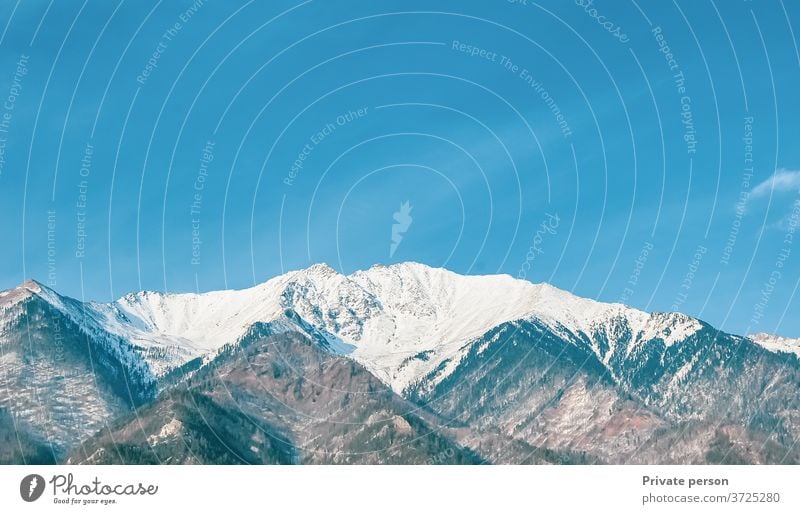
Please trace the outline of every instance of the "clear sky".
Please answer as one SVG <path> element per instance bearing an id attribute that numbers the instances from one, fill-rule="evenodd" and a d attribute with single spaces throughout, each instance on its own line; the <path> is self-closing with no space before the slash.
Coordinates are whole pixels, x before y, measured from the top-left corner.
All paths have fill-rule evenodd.
<path id="1" fill-rule="evenodd" d="M 796 2 L 589 1 L 475 0 L 331 1 L 6 1 L 0 3 L 0 208 L 4 249 L 0 254 L 0 287 L 7 288 L 31 276 L 74 297 L 106 301 L 137 289 L 188 291 L 246 287 L 286 271 L 323 261 L 346 273 L 373 265 L 411 260 L 470 274 L 505 273 L 550 283 L 585 297 L 623 302 L 650 311 L 680 310 L 736 333 L 768 331 L 800 338 L 800 237 L 794 241 L 800 195 L 800 54 L 800 9 Z"/>

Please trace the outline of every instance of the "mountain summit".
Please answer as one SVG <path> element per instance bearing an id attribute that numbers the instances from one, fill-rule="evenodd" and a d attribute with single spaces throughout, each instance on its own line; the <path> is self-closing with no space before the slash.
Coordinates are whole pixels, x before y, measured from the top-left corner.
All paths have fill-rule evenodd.
<path id="1" fill-rule="evenodd" d="M 691 335 L 702 326 L 697 320 L 678 314 L 651 315 L 619 304 L 606 304 L 578 297 L 546 284 L 535 284 L 506 275 L 466 276 L 412 262 L 385 266 L 380 265 L 345 276 L 325 264 L 316 264 L 304 270 L 290 272 L 250 288 L 195 294 L 172 294 L 145 292 L 128 294 L 110 304 L 96 303 L 75 304 L 32 280 L 18 287 L 38 296 L 74 320 L 123 339 L 140 348 L 143 358 L 157 377 L 197 357 L 209 356 L 227 344 L 235 344 L 255 322 L 274 322 L 286 328 L 309 325 L 318 330 L 333 350 L 353 357 L 398 392 L 455 355 L 469 341 L 506 322 L 535 318 L 555 331 L 587 339 L 599 358 L 608 362 L 616 350 L 628 353 L 640 342 L 660 338 L 668 346 Z M 623 320 L 633 334 L 623 350 L 613 332 Z M 594 336 L 603 333 L 602 343 Z M 413 357 L 424 353 L 423 360 Z"/>
<path id="2" fill-rule="evenodd" d="M 597 460 L 648 458 L 661 452 L 654 435 L 691 421 L 697 436 L 725 447 L 730 441 L 792 448 L 800 426 L 797 410 L 798 358 L 793 341 L 760 335 L 747 338 L 726 334 L 682 313 L 647 313 L 619 304 L 609 304 L 581 298 L 546 284 L 535 284 L 506 275 L 466 276 L 416 263 L 401 263 L 343 275 L 324 263 L 287 273 L 250 288 L 197 294 L 131 293 L 111 303 L 79 302 L 32 281 L 0 294 L 0 340 L 7 398 L 0 398 L 0 408 L 20 417 L 20 425 L 60 448 L 69 448 L 119 413 L 151 402 L 161 393 L 187 384 L 218 366 L 233 366 L 232 356 L 264 338 L 296 338 L 286 348 L 303 349 L 306 340 L 335 359 L 356 363 L 398 395 L 431 413 L 478 430 L 461 443 L 471 448 L 476 440 L 499 450 L 475 457 L 493 461 L 525 461 L 508 450 L 518 444 L 542 458 L 543 447 L 565 453 L 588 452 Z M 82 387 L 82 395 L 60 395 L 61 402 L 51 406 L 39 398 L 40 391 Z M 67 364 L 98 380 L 93 389 L 66 368 Z M 717 427 L 731 423 L 745 431 L 716 434 Z M 762 453 L 751 451 L 743 460 L 766 460 Z M 552 431 L 564 422 L 561 432 L 574 434 L 566 439 Z M 205 394 L 217 396 L 207 382 Z M 603 432 L 613 425 L 613 437 Z M 342 378 L 325 377 L 332 384 Z"/>
<path id="3" fill-rule="evenodd" d="M 12 298 L 34 294 L 77 323 L 129 342 L 136 348 L 154 376 L 162 376 L 198 357 L 209 357 L 226 345 L 235 344 L 254 323 L 271 323 L 286 330 L 313 327 L 334 351 L 353 357 L 399 393 L 444 362 L 457 357 L 467 343 L 501 324 L 517 320 L 537 320 L 558 334 L 583 340 L 604 364 L 621 355 L 626 356 L 645 342 L 659 340 L 667 347 L 685 340 L 702 328 L 702 322 L 680 313 L 647 313 L 619 304 L 610 304 L 582 298 L 544 283 L 535 284 L 506 275 L 467 276 L 413 262 L 377 266 L 345 276 L 323 262 L 302 270 L 289 272 L 247 289 L 173 294 L 146 291 L 128 294 L 112 303 L 79 302 L 63 297 L 32 279 L 15 289 L 0 294 Z M 752 339 L 772 351 L 791 351 L 791 344 L 776 345 L 777 338 L 761 334 Z"/>

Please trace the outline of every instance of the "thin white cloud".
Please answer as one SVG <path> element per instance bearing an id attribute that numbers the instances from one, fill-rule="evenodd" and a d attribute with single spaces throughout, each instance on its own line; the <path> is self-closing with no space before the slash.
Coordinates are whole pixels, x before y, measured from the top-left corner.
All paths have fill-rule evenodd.
<path id="1" fill-rule="evenodd" d="M 774 174 L 753 188 L 750 197 L 755 198 L 763 197 L 773 193 L 778 193 L 792 191 L 800 192 L 800 171 L 782 169 L 778 169 Z"/>

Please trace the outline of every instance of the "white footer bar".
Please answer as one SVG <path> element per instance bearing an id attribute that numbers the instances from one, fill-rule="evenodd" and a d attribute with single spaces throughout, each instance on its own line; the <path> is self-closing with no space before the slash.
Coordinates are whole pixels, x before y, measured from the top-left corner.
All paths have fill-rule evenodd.
<path id="1" fill-rule="evenodd" d="M 456 467 L 416 466 L 287 467 L 207 466 L 160 467 L 132 466 L 0 466 L 0 512 L 98 512 L 121 513 L 164 512 L 168 509 L 204 512 L 244 513 L 259 508 L 258 512 L 390 513 L 397 512 L 546 512 L 552 511 L 576 512 L 580 509 L 613 513 L 672 512 L 741 512 L 764 513 L 800 512 L 800 468 L 784 466 L 490 466 Z"/>

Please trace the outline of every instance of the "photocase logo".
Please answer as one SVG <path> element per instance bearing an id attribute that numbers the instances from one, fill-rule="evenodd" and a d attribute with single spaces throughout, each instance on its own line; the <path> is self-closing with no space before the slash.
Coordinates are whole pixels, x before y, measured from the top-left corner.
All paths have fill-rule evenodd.
<path id="1" fill-rule="evenodd" d="M 20 494 L 23 500 L 27 502 L 33 502 L 40 498 L 45 488 L 45 481 L 43 477 L 37 474 L 32 474 L 23 478 L 20 484 Z"/>
<path id="2" fill-rule="evenodd" d="M 397 222 L 392 225 L 392 233 L 390 249 L 390 257 L 394 257 L 393 256 L 403 239 L 403 235 L 407 232 L 413 220 L 410 214 L 413 208 L 408 200 L 400 205 L 400 209 L 393 214 L 393 219 Z"/>

